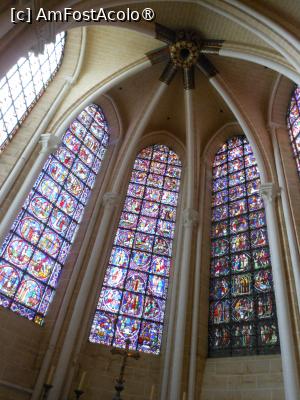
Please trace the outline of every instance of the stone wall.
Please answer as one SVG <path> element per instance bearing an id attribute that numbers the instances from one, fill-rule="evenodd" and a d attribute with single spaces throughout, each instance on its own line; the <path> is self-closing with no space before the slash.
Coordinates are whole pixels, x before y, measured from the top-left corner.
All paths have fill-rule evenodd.
<path id="1" fill-rule="evenodd" d="M 274 355 L 262 356 L 257 356 L 226 358 L 213 358 L 207 359 L 203 379 L 201 400 L 284 400 L 281 360 L 281 355 Z"/>

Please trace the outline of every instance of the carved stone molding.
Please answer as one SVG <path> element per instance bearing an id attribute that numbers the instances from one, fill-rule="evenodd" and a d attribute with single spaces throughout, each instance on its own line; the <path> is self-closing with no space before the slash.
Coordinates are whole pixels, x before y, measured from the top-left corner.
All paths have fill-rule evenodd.
<path id="1" fill-rule="evenodd" d="M 268 183 L 261 184 L 259 192 L 265 202 L 272 203 L 276 198 L 276 197 L 280 195 L 280 189 L 278 186 L 271 182 L 266 182 Z"/>
<path id="2" fill-rule="evenodd" d="M 197 210 L 190 208 L 188 208 L 184 210 L 182 215 L 183 219 L 183 224 L 185 227 L 189 227 L 194 226 L 198 223 L 199 219 L 199 214 Z"/>
<path id="3" fill-rule="evenodd" d="M 103 203 L 105 207 L 115 207 L 120 203 L 120 199 L 121 199 L 119 194 L 118 193 L 110 192 L 106 192 L 103 196 Z"/>
<path id="4" fill-rule="evenodd" d="M 51 153 L 55 150 L 56 150 L 61 140 L 57 137 L 51 133 L 48 132 L 41 135 L 39 142 L 41 144 L 41 148 L 40 153 L 50 154 Z"/>

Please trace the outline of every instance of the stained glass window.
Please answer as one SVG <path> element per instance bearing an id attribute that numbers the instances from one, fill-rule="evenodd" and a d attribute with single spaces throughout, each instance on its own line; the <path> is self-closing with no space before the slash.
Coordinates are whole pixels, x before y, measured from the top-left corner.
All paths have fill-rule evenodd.
<path id="1" fill-rule="evenodd" d="M 296 87 L 292 94 L 288 112 L 287 121 L 289 132 L 290 140 L 292 145 L 293 153 L 294 157 L 296 161 L 298 173 L 300 177 L 300 87 Z"/>
<path id="2" fill-rule="evenodd" d="M 220 148 L 215 157 L 213 165 L 211 255 L 209 332 L 209 356 L 225 356 L 249 354 L 263 354 L 279 351 L 279 339 L 276 316 L 276 309 L 273 289 L 271 265 L 266 226 L 264 206 L 259 190 L 260 180 L 258 168 L 251 147 L 244 136 L 238 136 L 230 139 Z"/>
<path id="3" fill-rule="evenodd" d="M 60 66 L 62 61 L 65 39 L 65 34 L 61 33 L 56 36 L 55 43 L 46 44 L 43 54 L 36 56 L 30 52 L 27 57 L 21 57 L 18 61 L 7 73 L 0 81 L 0 152 L 2 152 L 34 105 L 45 90 L 49 83 L 53 78 Z"/>
<path id="4" fill-rule="evenodd" d="M 89 338 L 90 342 L 101 343 L 118 347 L 125 347 L 126 338 L 130 340 L 130 347 L 144 352 L 158 354 L 160 350 L 169 278 L 169 272 L 171 267 L 172 245 L 174 235 L 177 204 L 181 170 L 181 164 L 177 155 L 167 147 L 163 145 L 155 145 L 143 149 L 136 158 L 119 224 L 109 262 L 100 294 Z"/>
<path id="5" fill-rule="evenodd" d="M 42 170 L 26 200 L 0 250 L 0 304 L 37 323 L 42 324 L 55 291 L 62 268 L 70 251 L 98 172 L 100 168 L 109 140 L 107 123 L 101 109 L 95 105 L 91 105 L 81 112 L 77 119 L 73 121 L 67 130 L 58 149 L 49 156 Z"/>

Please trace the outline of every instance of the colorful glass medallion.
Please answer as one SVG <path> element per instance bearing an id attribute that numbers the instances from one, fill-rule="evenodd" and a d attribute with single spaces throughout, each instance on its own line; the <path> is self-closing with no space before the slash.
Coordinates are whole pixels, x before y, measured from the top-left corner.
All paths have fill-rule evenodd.
<path id="1" fill-rule="evenodd" d="M 42 197 L 40 196 L 34 196 L 29 204 L 29 208 L 28 206 L 29 211 L 41 221 L 46 222 L 51 211 L 52 207 L 50 203 Z"/>
<path id="2" fill-rule="evenodd" d="M 223 190 L 223 191 L 215 193 L 213 196 L 213 205 L 216 206 L 223 204 L 228 202 L 228 190 Z"/>
<path id="3" fill-rule="evenodd" d="M 224 239 L 217 239 L 219 240 L 212 241 L 212 256 L 214 257 L 218 257 L 223 255 L 227 253 L 228 251 L 228 240 Z"/>
<path id="4" fill-rule="evenodd" d="M 245 213 L 247 211 L 247 207 L 246 200 L 241 200 L 231 203 L 230 204 L 230 210 L 229 208 L 230 217 L 233 217 L 238 216 Z"/>
<path id="5" fill-rule="evenodd" d="M 133 242 L 134 238 L 134 234 L 130 230 L 124 229 L 118 229 L 115 239 L 115 245 L 120 245 L 126 247 L 132 247 Z"/>
<path id="6" fill-rule="evenodd" d="M 228 207 L 227 205 L 223 205 L 221 206 L 216 207 L 213 209 L 213 213 L 212 217 L 213 221 L 217 221 L 222 220 L 228 217 Z"/>
<path id="7" fill-rule="evenodd" d="M 271 275 L 270 271 L 265 270 L 261 270 L 261 271 L 255 273 L 254 278 L 254 286 L 257 291 L 261 292 L 265 292 L 270 291 L 271 287 Z"/>
<path id="8" fill-rule="evenodd" d="M 153 256 L 151 264 L 151 272 L 157 274 L 168 276 L 169 275 L 170 265 L 170 258 L 159 256 Z"/>
<path id="9" fill-rule="evenodd" d="M 138 350 L 148 353 L 159 354 L 161 344 L 162 330 L 162 325 L 157 323 L 146 321 L 141 322 L 141 329 L 138 340 Z"/>
<path id="10" fill-rule="evenodd" d="M 27 216 L 20 221 L 19 226 L 17 231 L 22 237 L 23 238 L 29 242 L 36 244 L 38 241 L 40 236 L 43 229 L 43 224 L 39 222 L 35 219 L 31 217 Z"/>
<path id="11" fill-rule="evenodd" d="M 104 285 L 106 285 L 110 287 L 121 288 L 123 287 L 125 278 L 126 276 L 126 269 L 115 267 L 117 266 L 110 266 L 112 267 L 108 268 L 104 279 Z"/>
<path id="12" fill-rule="evenodd" d="M 228 347 L 230 343 L 230 331 L 227 327 L 223 326 L 217 326 L 213 328 L 212 332 L 210 332 L 209 338 L 210 346 L 215 349 L 220 349 Z"/>
<path id="13" fill-rule="evenodd" d="M 114 328 L 115 324 L 115 319 L 116 321 L 115 315 L 103 312 L 96 312 L 93 320 L 91 332 L 89 338 L 90 341 L 96 343 L 102 343 L 110 345 L 113 337 Z"/>
<path id="14" fill-rule="evenodd" d="M 211 264 L 211 272 L 212 276 L 219 277 L 217 276 L 228 275 L 229 273 L 229 257 L 227 256 L 225 257 L 218 258 L 216 259 L 212 259 Z"/>
<path id="15" fill-rule="evenodd" d="M 154 218 L 144 217 L 140 217 L 139 222 L 137 229 L 142 232 L 154 234 L 155 233 L 156 225 L 156 221 L 158 221 Z"/>
<path id="16" fill-rule="evenodd" d="M 232 295 L 233 296 L 248 295 L 250 294 L 252 290 L 251 283 L 251 276 L 250 274 L 247 274 L 243 275 L 236 275 L 232 277 L 231 287 Z"/>
<path id="17" fill-rule="evenodd" d="M 230 230 L 232 234 L 239 233 L 237 232 L 242 232 L 248 229 L 248 221 L 246 217 L 244 216 L 239 216 L 230 220 Z"/>
<path id="18" fill-rule="evenodd" d="M 162 204 L 161 205 L 160 207 L 159 218 L 164 219 L 170 221 L 175 221 L 176 219 L 176 208 L 174 207 Z"/>
<path id="19" fill-rule="evenodd" d="M 276 325 L 275 322 L 271 323 L 267 322 L 261 322 L 259 325 L 259 334 L 260 340 L 262 345 L 274 345 L 278 343 L 278 330 Z"/>
<path id="20" fill-rule="evenodd" d="M 163 318 L 164 314 L 165 304 L 164 300 L 161 300 L 153 297 L 147 296 L 145 301 L 143 317 L 146 319 L 150 319 L 156 321 L 163 322 Z"/>
<path id="21" fill-rule="evenodd" d="M 45 230 L 42 235 L 39 242 L 39 247 L 42 249 L 48 254 L 53 257 L 57 256 L 62 244 L 62 240 L 59 236 L 49 229 L 45 229 Z"/>
<path id="22" fill-rule="evenodd" d="M 129 348 L 133 349 L 137 347 L 138 336 L 140 327 L 140 320 L 124 316 L 119 316 L 117 321 L 114 340 L 113 343 L 116 347 L 126 347 L 126 340 L 129 339 L 130 343 Z"/>
<path id="23" fill-rule="evenodd" d="M 75 196 L 75 197 L 80 195 L 83 191 L 84 190 L 84 186 L 82 182 L 72 174 L 69 174 L 66 183 L 66 188 L 71 194 Z"/>
<path id="24" fill-rule="evenodd" d="M 165 298 L 166 296 L 168 281 L 167 279 L 160 276 L 155 275 L 151 275 L 149 278 L 148 285 L 147 293 L 153 296 Z"/>
<path id="25" fill-rule="evenodd" d="M 156 237 L 154 243 L 153 249 L 154 253 L 163 255 L 167 256 L 171 256 L 172 250 L 172 241 L 168 239 L 160 237 Z"/>
<path id="26" fill-rule="evenodd" d="M 221 222 L 213 224 L 212 227 L 212 236 L 213 238 L 218 237 L 226 236 L 227 234 L 227 230 L 228 228 L 226 220 L 225 222 Z"/>
<path id="27" fill-rule="evenodd" d="M 262 295 L 258 296 L 257 305 L 257 312 L 258 318 L 262 319 L 266 318 L 270 318 L 274 315 L 273 306 L 273 301 L 272 296 L 268 294 L 269 295 Z"/>
<path id="28" fill-rule="evenodd" d="M 141 206 L 141 200 L 136 199 L 129 197 L 127 197 L 125 202 L 124 209 L 129 212 L 138 213 L 140 212 Z"/>
<path id="29" fill-rule="evenodd" d="M 231 258 L 231 262 L 232 272 L 237 273 L 246 271 L 250 269 L 250 254 L 248 253 L 242 253 L 234 255 Z"/>
<path id="30" fill-rule="evenodd" d="M 40 284 L 35 280 L 28 276 L 25 276 L 22 281 L 20 285 L 16 294 L 16 300 L 28 307 L 34 310 L 37 308 L 42 297 L 43 290 L 43 286 Z"/>
<path id="31" fill-rule="evenodd" d="M 48 200 L 51 202 L 55 202 L 57 198 L 60 191 L 60 186 L 50 179 L 42 179 L 42 180 L 39 186 L 39 190 L 42 195 Z"/>
<path id="32" fill-rule="evenodd" d="M 125 289 L 131 291 L 142 293 L 144 293 L 146 289 L 147 283 L 147 274 L 134 271 L 129 271 L 127 276 L 126 278 L 126 282 Z"/>
<path id="33" fill-rule="evenodd" d="M 210 297 L 215 300 L 219 300 L 226 296 L 228 294 L 229 290 L 229 284 L 227 279 L 225 278 L 221 279 L 211 280 L 211 288 Z"/>
<path id="34" fill-rule="evenodd" d="M 120 223 L 120 227 L 130 229 L 135 229 L 137 225 L 138 219 L 138 215 L 130 213 L 124 212 L 121 217 Z"/>
<path id="35" fill-rule="evenodd" d="M 151 259 L 151 255 L 150 254 L 138 251 L 133 251 L 131 255 L 130 262 L 130 268 L 131 268 L 143 271 L 149 272 Z"/>
<path id="36" fill-rule="evenodd" d="M 15 268 L 1 261 L 0 266 L 0 291 L 6 295 L 10 297 L 13 296 L 19 284 L 21 277 L 21 273 Z"/>
<path id="37" fill-rule="evenodd" d="M 254 345 L 254 339 L 255 341 L 254 333 L 253 324 L 247 324 L 243 323 L 243 324 L 236 325 L 234 326 L 232 331 L 233 341 L 233 346 L 234 348 L 249 347 Z"/>
<path id="38" fill-rule="evenodd" d="M 61 184 L 63 183 L 68 174 L 68 170 L 59 162 L 54 160 L 50 164 L 48 170 L 49 175 L 51 176 L 53 180 Z"/>
<path id="39" fill-rule="evenodd" d="M 251 241 L 252 247 L 259 247 L 266 246 L 267 244 L 267 237 L 266 230 L 264 229 L 258 229 L 260 230 L 255 230 L 251 232 Z"/>
<path id="40" fill-rule="evenodd" d="M 25 241 L 16 237 L 13 237 L 6 249 L 5 257 L 8 261 L 22 269 L 27 265 L 31 257 L 33 252 L 33 248 Z"/>
<path id="41" fill-rule="evenodd" d="M 253 253 L 254 265 L 255 269 L 266 268 L 270 266 L 271 264 L 270 258 L 269 249 L 265 248 L 266 249 L 262 249 L 253 251 Z"/>
<path id="42" fill-rule="evenodd" d="M 54 263 L 51 258 L 42 252 L 36 249 L 29 263 L 28 267 L 27 272 L 31 274 L 36 278 L 37 278 L 41 281 L 47 281 L 49 277 L 54 266 Z"/>
<path id="43" fill-rule="evenodd" d="M 229 322 L 230 316 L 230 301 L 228 300 L 224 300 L 226 301 L 221 301 L 212 303 L 211 308 L 211 321 L 215 324 L 225 323 Z"/>
<path id="44" fill-rule="evenodd" d="M 239 321 L 247 321 L 253 318 L 254 311 L 253 300 L 247 297 L 243 297 L 233 301 L 232 306 L 232 316 L 234 320 Z"/>
<path id="45" fill-rule="evenodd" d="M 54 229 L 58 234 L 64 235 L 70 223 L 70 218 L 66 216 L 63 212 L 56 208 L 54 208 L 51 214 L 49 222 L 50 227 Z"/>
<path id="46" fill-rule="evenodd" d="M 127 250 L 122 248 L 116 247 L 114 247 L 112 252 L 111 254 L 110 263 L 117 266 L 125 267 L 128 265 L 129 261 L 129 256 L 130 252 Z"/>
<path id="47" fill-rule="evenodd" d="M 229 199 L 232 201 L 237 200 L 246 196 L 246 187 L 243 183 L 242 185 L 238 184 L 239 185 L 230 188 L 229 191 Z"/>
<path id="48" fill-rule="evenodd" d="M 119 310 L 121 298 L 122 298 L 122 292 L 119 290 L 112 289 L 108 288 L 103 288 L 100 296 L 99 303 L 98 305 L 99 309 L 111 312 L 116 312 Z"/>

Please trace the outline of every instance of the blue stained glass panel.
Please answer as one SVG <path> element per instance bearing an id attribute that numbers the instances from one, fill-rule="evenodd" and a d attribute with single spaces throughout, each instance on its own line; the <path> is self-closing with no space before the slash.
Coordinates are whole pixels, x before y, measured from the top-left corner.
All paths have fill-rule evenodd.
<path id="1" fill-rule="evenodd" d="M 6 297 L 13 301 L 2 301 L 2 305 L 31 320 L 42 325 L 49 306 L 53 298 L 60 274 L 70 250 L 92 188 L 95 181 L 95 175 L 91 170 L 92 161 L 98 159 L 100 168 L 101 161 L 98 155 L 101 149 L 103 155 L 107 147 L 107 127 L 103 133 L 103 141 L 96 138 L 90 130 L 90 124 L 98 125 L 93 116 L 96 112 L 103 113 L 97 105 L 90 105 L 88 115 L 86 111 L 81 112 L 80 121 L 76 119 L 71 125 L 62 138 L 62 142 L 55 152 L 48 157 L 41 172 L 34 185 L 2 246 L 2 250 L 0 258 L 0 291 L 2 300 Z M 121 253 L 115 259 L 121 264 Z"/>
<path id="2" fill-rule="evenodd" d="M 209 355 L 213 357 L 221 356 L 274 353 L 279 351 L 279 341 L 272 282 L 272 276 L 264 207 L 262 199 L 259 193 L 260 181 L 259 172 L 252 150 L 245 137 L 240 136 L 229 139 L 217 152 L 213 165 L 212 202 L 211 259 L 209 333 Z"/>
<path id="3" fill-rule="evenodd" d="M 124 348 L 126 339 L 131 339 L 130 348 L 153 354 L 159 354 L 161 344 L 165 309 L 171 265 L 172 245 L 175 230 L 176 210 L 180 182 L 181 164 L 177 155 L 164 145 L 155 145 L 141 150 L 134 163 L 133 170 L 114 242 L 109 264 L 107 268 L 90 334 L 90 341 Z M 102 300 L 108 293 L 117 296 L 112 302 L 115 308 L 107 308 L 107 303 Z M 109 329 L 109 335 L 101 328 L 101 324 Z"/>

